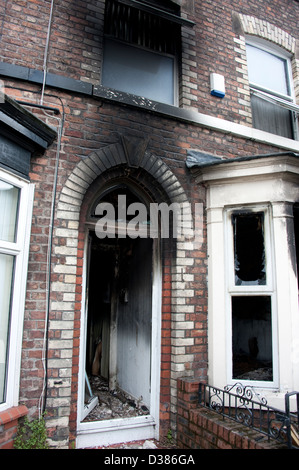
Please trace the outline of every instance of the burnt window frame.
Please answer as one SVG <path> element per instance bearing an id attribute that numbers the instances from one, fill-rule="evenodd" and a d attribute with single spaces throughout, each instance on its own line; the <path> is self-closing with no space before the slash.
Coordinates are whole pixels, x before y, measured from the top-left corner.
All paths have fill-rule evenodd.
<path id="1" fill-rule="evenodd" d="M 232 213 L 231 218 L 233 226 L 234 240 L 234 263 L 235 285 L 245 286 L 246 285 L 267 285 L 267 262 L 265 238 L 265 220 L 263 211 L 236 211 Z M 248 249 L 245 245 L 249 241 L 255 244 Z M 258 250 L 260 256 L 252 262 L 253 257 Z"/>
<path id="2" fill-rule="evenodd" d="M 226 256 L 227 260 L 226 265 L 226 289 L 227 295 L 226 308 L 228 316 L 227 349 L 228 383 L 234 383 L 241 382 L 245 385 L 274 389 L 278 388 L 278 355 L 277 346 L 278 342 L 277 311 L 275 291 L 274 266 L 274 244 L 273 237 L 271 207 L 265 204 L 259 205 L 227 208 L 225 215 L 226 237 Z M 271 302 L 272 362 L 272 380 L 258 380 L 234 378 L 233 369 L 233 301 L 232 299 L 238 297 L 269 297 Z M 263 212 L 264 234 L 265 268 L 266 274 L 266 283 L 262 285 L 258 284 L 249 284 L 237 285 L 235 278 L 235 258 L 233 217 L 237 215 L 254 214 Z"/>
<path id="3" fill-rule="evenodd" d="M 115 44 L 126 45 L 131 48 L 134 48 L 165 57 L 173 59 L 173 104 L 166 101 L 163 103 L 175 106 L 179 105 L 182 46 L 181 25 L 187 25 L 192 27 L 193 23 L 180 17 L 180 7 L 173 2 L 166 1 L 164 6 L 158 8 L 158 3 L 154 0 L 106 0 L 105 5 L 104 33 L 103 42 L 102 87 L 113 88 L 103 81 L 104 70 L 105 66 L 105 42 L 109 41 Z M 166 34 L 162 34 L 159 41 L 155 44 L 149 42 L 151 29 L 154 22 L 153 19 L 160 25 L 168 26 L 168 31 L 172 31 L 177 41 L 171 41 Z M 129 17 L 135 18 L 140 14 L 144 21 L 149 20 L 150 25 L 146 27 L 146 33 L 142 39 L 140 36 L 140 31 L 133 33 Z M 118 9 L 119 12 L 124 12 L 127 16 L 122 25 L 115 13 L 111 13 L 113 9 Z M 142 96 L 137 93 L 121 90 L 114 88 L 116 91 L 133 95 Z M 174 5 L 175 9 L 170 9 L 169 4 Z M 151 100 L 155 98 L 146 97 L 146 99 Z M 114 22 L 114 28 L 110 26 Z M 113 19 L 112 23 L 108 18 Z M 128 20 L 128 25 L 125 24 Z M 129 11 L 134 13 L 127 13 Z"/>

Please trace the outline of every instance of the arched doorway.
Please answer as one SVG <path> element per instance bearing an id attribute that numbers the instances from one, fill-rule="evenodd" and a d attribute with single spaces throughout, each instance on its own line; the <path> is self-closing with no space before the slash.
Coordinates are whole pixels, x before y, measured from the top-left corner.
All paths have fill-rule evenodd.
<path id="1" fill-rule="evenodd" d="M 117 183 L 102 192 L 92 205 L 86 225 L 85 269 L 84 286 L 85 298 L 81 329 L 81 353 L 79 406 L 80 420 L 79 427 L 80 445 L 85 447 L 88 440 L 91 446 L 100 438 L 102 445 L 120 441 L 122 431 L 124 435 L 123 440 L 127 440 L 129 431 L 134 439 L 157 437 L 159 424 L 160 350 L 161 309 L 161 279 L 159 238 L 150 233 L 149 200 L 139 191 L 127 184 Z M 109 206 L 114 219 L 107 219 L 108 212 L 98 211 L 99 205 L 105 207 Z M 136 222 L 136 207 L 144 209 Z"/>
<path id="2" fill-rule="evenodd" d="M 59 293 L 59 298 L 64 302 L 52 302 L 51 314 L 59 319 L 59 328 L 64 338 L 73 338 L 72 361 L 66 351 L 64 359 L 52 365 L 53 373 L 71 383 L 71 387 L 64 389 L 63 400 L 59 400 L 59 404 L 53 403 L 53 413 L 64 417 L 67 409 L 71 410 L 70 415 L 62 420 L 61 429 L 75 438 L 77 448 L 88 447 L 158 436 L 159 428 L 165 432 L 169 429 L 171 418 L 175 419 L 175 412 L 170 408 L 170 403 L 176 402 L 176 381 L 178 374 L 182 374 L 181 365 L 176 366 L 175 353 L 181 350 L 180 335 L 175 333 L 181 326 L 179 321 L 170 324 L 170 315 L 182 309 L 181 304 L 188 301 L 190 292 L 183 290 L 181 282 L 178 287 L 171 285 L 171 274 L 181 276 L 182 270 L 187 269 L 190 263 L 189 257 L 177 257 L 176 242 L 172 243 L 171 239 L 162 239 L 160 248 L 160 238 L 152 238 L 152 329 L 151 346 L 152 350 L 151 375 L 151 402 L 149 414 L 126 419 L 105 420 L 101 422 L 84 422 L 83 415 L 85 393 L 87 302 L 86 289 L 88 268 L 89 236 L 95 229 L 95 224 L 86 224 L 87 216 L 91 210 L 93 198 L 97 195 L 101 198 L 107 189 L 111 191 L 113 183 L 128 183 L 137 198 L 159 204 L 165 204 L 170 208 L 172 204 L 189 205 L 188 198 L 180 182 L 163 160 L 146 150 L 146 144 L 143 140 L 122 136 L 121 142 L 109 145 L 91 153 L 86 159 L 80 160 L 66 180 L 58 201 L 54 234 L 57 244 L 56 256 L 53 270 L 58 277 L 52 284 L 52 289 Z M 191 250 L 188 236 L 186 245 L 184 234 L 178 240 L 182 249 Z M 50 334 L 57 335 L 57 321 L 49 326 Z M 49 348 L 50 353 L 57 354 L 55 341 Z M 163 347 L 160 348 L 160 336 L 163 336 Z M 162 300 L 162 273 L 163 275 L 163 303 Z M 182 279 L 183 285 L 188 284 L 187 280 Z M 163 304 L 163 316 L 161 312 Z"/>

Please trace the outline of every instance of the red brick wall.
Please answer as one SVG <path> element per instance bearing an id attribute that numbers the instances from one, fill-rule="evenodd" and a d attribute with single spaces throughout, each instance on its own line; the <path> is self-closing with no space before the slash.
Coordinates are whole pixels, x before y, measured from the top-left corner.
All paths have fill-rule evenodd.
<path id="1" fill-rule="evenodd" d="M 271 148 L 250 142 L 191 126 L 168 119 L 105 103 L 100 106 L 98 101 L 89 98 L 70 95 L 55 91 L 55 95 L 63 100 L 65 107 L 65 124 L 63 132 L 58 175 L 57 200 L 68 176 L 80 160 L 90 154 L 93 149 L 101 148 L 112 142 L 118 142 L 120 133 L 150 136 L 149 149 L 154 155 L 159 156 L 172 170 L 193 202 L 205 202 L 205 188 L 197 188 L 185 165 L 186 149 L 197 147 L 203 150 L 228 155 L 258 153 L 262 150 L 270 152 Z M 46 309 L 47 253 L 53 178 L 55 168 L 56 142 L 44 156 L 36 156 L 32 158 L 31 181 L 35 183 L 35 196 L 33 214 L 24 325 L 20 397 L 30 410 L 31 415 L 36 411 L 42 391 L 43 379 L 42 351 Z M 187 255 L 194 258 L 194 266 L 187 267 L 186 274 L 194 274 L 194 280 L 187 283 L 186 288 L 193 290 L 195 295 L 186 300 L 189 304 L 194 306 L 194 313 L 186 313 L 186 321 L 194 321 L 195 328 L 191 331 L 186 330 L 185 337 L 191 336 L 195 341 L 194 345 L 187 347 L 186 354 L 194 354 L 194 361 L 186 364 L 186 370 L 192 375 L 205 379 L 207 375 L 207 274 L 206 246 L 205 242 L 201 250 Z M 167 257 L 163 267 L 163 306 L 161 384 L 161 428 L 165 434 L 169 428 L 171 402 L 169 353 L 171 349 L 171 317 L 172 302 L 169 289 L 171 280 L 171 257 Z M 81 309 L 81 286 L 83 242 L 80 237 L 79 242 L 74 334 L 73 376 L 75 380 L 72 384 L 71 418 L 75 424 L 78 364 L 79 320 Z M 55 381 L 59 380 L 57 369 L 48 368 L 48 380 L 53 384 L 49 390 L 49 400 L 59 398 L 60 390 Z M 49 351 L 49 360 L 59 360 L 63 358 L 61 349 Z M 63 340 L 61 330 L 49 331 L 49 339 Z M 46 94 L 45 103 L 60 107 L 59 99 L 48 97 L 49 90 Z M 50 321 L 60 321 L 63 317 L 63 312 L 50 312 Z M 53 257 L 53 263 L 65 263 L 65 255 L 55 253 Z M 62 295 L 58 292 L 50 291 L 50 301 L 62 301 Z M 67 244 L 67 239 L 53 239 L 53 248 Z M 47 418 L 58 417 L 58 409 L 48 409 Z M 52 271 L 51 282 L 61 281 L 61 274 Z M 36 99 L 36 95 L 29 92 L 22 92 L 23 99 Z M 20 93 L 14 89 L 9 89 L 10 95 L 20 97 Z M 38 91 L 38 89 L 27 84 L 21 84 L 28 89 Z M 21 85 L 12 81 L 6 82 L 17 88 Z M 56 433 L 56 427 L 51 432 Z"/>
<path id="2" fill-rule="evenodd" d="M 204 1 L 195 1 L 193 9 L 182 6 L 182 12 L 186 11 L 188 18 L 196 23 L 193 30 L 185 33 L 191 37 L 185 42 L 183 52 L 189 58 L 183 71 L 182 85 L 188 87 L 188 105 L 198 108 L 204 113 L 218 116 L 233 121 L 246 123 L 246 118 L 239 113 L 240 107 L 238 88 L 243 87 L 237 80 L 239 76 L 235 59 L 234 44 L 233 38 L 240 34 L 233 20 L 233 13 L 239 13 L 252 16 L 268 22 L 294 36 L 298 35 L 298 24 L 299 4 L 294 0 L 286 0 L 260 1 L 252 0 L 240 3 L 236 0 L 228 0 L 216 2 Z M 101 76 L 102 44 L 104 0 L 91 0 L 87 2 L 81 1 L 61 0 L 54 3 L 47 71 L 90 83 L 98 84 Z M 9 1 L 0 10 L 1 33 L 0 46 L 0 60 L 28 67 L 42 71 L 50 10 L 50 1 L 30 0 L 25 2 L 21 0 Z M 226 79 L 226 96 L 223 101 L 210 96 L 209 77 L 211 72 L 223 74 Z"/>
<path id="3" fill-rule="evenodd" d="M 199 381 L 187 379 L 178 379 L 178 403 L 177 426 L 177 445 L 183 449 L 283 449 L 287 446 L 278 443 L 274 440 L 270 440 L 253 430 L 234 421 L 227 419 L 223 420 L 217 413 L 205 408 L 197 406 L 198 398 L 197 394 L 198 390 Z"/>
<path id="4" fill-rule="evenodd" d="M 149 151 L 158 156 L 170 167 L 189 196 L 192 203 L 199 202 L 205 203 L 205 192 L 203 187 L 197 187 L 185 166 L 186 148 L 198 147 L 202 150 L 228 155 L 258 153 L 262 150 L 271 152 L 271 147 L 263 147 L 256 143 L 205 130 L 169 119 L 105 103 L 100 104 L 90 98 L 74 96 L 55 91 L 56 98 L 48 97 L 47 91 L 44 104 L 61 107 L 59 98 L 65 103 L 65 124 L 63 132 L 58 175 L 57 200 L 68 176 L 79 161 L 89 155 L 94 148 L 98 149 L 118 140 L 121 133 L 150 137 L 149 144 Z M 47 253 L 53 178 L 55 168 L 56 142 L 44 156 L 36 156 L 32 158 L 31 181 L 35 183 L 35 196 L 33 214 L 24 325 L 20 398 L 29 407 L 31 415 L 36 411 L 42 391 L 43 379 L 42 351 L 46 309 Z M 205 241 L 201 250 L 187 255 L 194 259 L 194 265 L 186 268 L 186 274 L 194 274 L 194 280 L 187 283 L 186 288 L 193 290 L 195 295 L 187 299 L 188 304 L 194 306 L 194 313 L 186 313 L 186 321 L 194 321 L 195 329 L 186 331 L 185 337 L 191 336 L 195 340 L 194 345 L 187 347 L 186 354 L 194 354 L 194 362 L 186 364 L 186 369 L 190 374 L 205 380 L 207 374 L 207 271 L 206 248 Z M 168 360 L 171 349 L 171 320 L 172 302 L 170 292 L 172 258 L 169 256 L 164 259 L 163 272 L 163 299 L 161 383 L 161 428 L 165 434 L 169 428 L 171 403 L 170 374 L 171 367 Z M 73 368 L 71 418 L 75 424 L 78 368 L 79 322 L 81 310 L 81 285 L 83 246 L 82 236 L 79 241 L 75 310 Z M 55 381 L 59 380 L 57 369 L 48 368 L 48 378 L 53 385 L 49 391 L 49 400 L 59 398 L 60 390 Z M 61 350 L 57 349 L 49 351 L 49 360 L 59 360 L 63 358 Z M 21 97 L 16 88 L 20 87 L 19 82 L 7 81 L 15 89 L 8 89 L 11 96 Z M 62 330 L 49 331 L 49 339 L 63 340 Z M 55 253 L 52 259 L 54 263 L 65 264 L 65 255 Z M 63 312 L 50 312 L 50 321 L 60 321 L 63 317 Z M 62 301 L 62 294 L 51 290 L 50 301 Z M 67 239 L 53 239 L 53 248 L 67 244 Z M 36 99 L 37 95 L 30 92 L 22 92 L 23 99 Z M 47 418 L 58 417 L 58 409 L 48 409 Z M 61 274 L 52 271 L 51 282 L 61 281 Z M 29 90 L 39 90 L 25 83 L 21 85 Z M 56 434 L 56 427 L 50 432 Z"/>
<path id="5" fill-rule="evenodd" d="M 20 406 L 16 407 L 13 407 L 6 410 L 7 411 L 0 412 L 0 449 L 13 449 L 15 436 L 16 438 L 18 423 L 19 419 L 26 415 L 28 411 L 25 406 Z"/>

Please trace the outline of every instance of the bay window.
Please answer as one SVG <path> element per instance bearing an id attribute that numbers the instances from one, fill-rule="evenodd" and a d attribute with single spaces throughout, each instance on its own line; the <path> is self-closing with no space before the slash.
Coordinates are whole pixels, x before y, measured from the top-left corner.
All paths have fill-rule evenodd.
<path id="1" fill-rule="evenodd" d="M 207 189 L 207 227 L 209 286 L 208 302 L 209 322 L 208 336 L 209 356 L 208 383 L 218 388 L 239 383 L 257 388 L 271 406 L 283 409 L 285 393 L 299 388 L 298 360 L 298 343 L 299 321 L 297 260 L 298 256 L 298 242 L 299 160 L 298 155 L 289 152 L 264 156 L 235 157 L 229 160 L 219 159 L 218 163 L 213 160 L 210 165 L 203 163 L 200 151 L 197 158 L 198 163 L 194 165 L 196 151 L 192 150 L 191 161 L 197 170 L 196 177 L 198 182 L 204 182 Z"/>

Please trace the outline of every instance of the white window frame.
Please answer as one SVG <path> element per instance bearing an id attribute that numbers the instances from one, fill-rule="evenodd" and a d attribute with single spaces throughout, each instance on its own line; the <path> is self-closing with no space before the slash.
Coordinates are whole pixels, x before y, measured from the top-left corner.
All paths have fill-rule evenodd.
<path id="1" fill-rule="evenodd" d="M 274 90 L 263 87 L 249 80 L 249 84 L 251 93 L 266 101 L 271 102 L 292 112 L 292 120 L 294 139 L 298 140 L 299 136 L 298 123 L 299 107 L 296 103 L 291 61 L 291 54 L 272 43 L 271 44 L 267 41 L 257 37 L 246 37 L 246 45 L 248 45 L 269 53 L 284 60 L 286 64 L 286 77 L 289 90 L 289 94 L 287 95 L 278 93 Z"/>
<path id="2" fill-rule="evenodd" d="M 0 253 L 15 256 L 14 270 L 11 291 L 10 325 L 9 328 L 10 333 L 8 341 L 7 373 L 5 401 L 0 404 L 0 412 L 18 404 L 19 392 L 22 342 L 25 300 L 30 237 L 33 203 L 34 185 L 23 179 L 11 174 L 0 168 L 0 179 L 5 182 L 19 188 L 20 192 L 19 197 L 18 211 L 15 242 L 8 242 L 0 240 Z"/>
<path id="3" fill-rule="evenodd" d="M 271 95 L 277 96 L 293 102 L 295 101 L 295 95 L 294 91 L 292 75 L 291 58 L 291 54 L 286 51 L 282 50 L 280 47 L 259 38 L 251 38 L 246 37 L 246 44 L 259 49 L 263 51 L 273 55 L 285 61 L 286 65 L 286 72 L 289 90 L 289 94 L 287 95 L 278 93 L 274 90 L 262 87 L 257 84 L 250 82 L 250 86 L 261 90 Z"/>
<path id="4" fill-rule="evenodd" d="M 273 377 L 272 381 L 242 380 L 242 384 L 257 387 L 269 388 L 273 389 L 278 387 L 278 359 L 277 336 L 277 310 L 275 298 L 275 285 L 273 271 L 273 258 L 274 254 L 273 243 L 273 238 L 270 219 L 271 219 L 271 208 L 267 205 L 259 205 L 247 206 L 242 205 L 224 209 L 224 225 L 226 245 L 227 246 L 225 259 L 226 273 L 226 290 L 227 294 L 226 303 L 226 308 L 228 317 L 227 322 L 228 333 L 226 336 L 227 340 L 227 344 L 226 348 L 227 352 L 227 384 L 234 384 L 240 382 L 240 379 L 233 379 L 232 330 L 232 297 L 237 296 L 246 296 L 250 297 L 257 296 L 269 296 L 271 299 L 271 320 L 272 342 L 272 355 Z M 246 213 L 264 213 L 264 243 L 265 255 L 266 285 L 236 285 L 234 278 L 235 271 L 234 254 L 234 239 L 232 219 L 232 214 L 239 211 Z"/>

